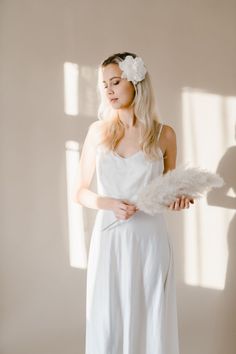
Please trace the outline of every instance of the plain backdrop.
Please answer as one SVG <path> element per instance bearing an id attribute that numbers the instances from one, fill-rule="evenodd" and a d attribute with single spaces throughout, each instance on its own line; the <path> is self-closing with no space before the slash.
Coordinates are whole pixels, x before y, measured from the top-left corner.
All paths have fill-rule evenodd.
<path id="1" fill-rule="evenodd" d="M 187 233 L 185 221 L 190 210 L 166 214 L 174 249 L 181 354 L 234 354 L 236 346 L 235 281 L 235 197 L 235 180 L 232 175 L 235 168 L 234 129 L 232 123 L 235 118 L 234 104 L 230 105 L 231 113 L 223 109 L 221 104 L 216 104 L 217 121 L 213 119 L 210 130 L 206 115 L 198 114 L 196 122 L 201 129 L 190 145 L 185 143 L 183 132 L 184 127 L 183 92 L 203 92 L 220 100 L 228 98 L 233 102 L 236 96 L 236 23 L 235 19 L 236 2 L 232 0 L 188 0 L 107 1 L 55 0 L 0 0 L 0 7 L 0 155 L 0 203 L 1 207 L 0 218 L 1 232 L 0 309 L 1 313 L 0 354 L 84 354 L 85 335 L 86 269 L 71 267 L 69 259 L 68 211 L 66 151 L 66 142 L 75 141 L 82 145 L 90 123 L 97 119 L 96 68 L 107 56 L 120 51 L 131 51 L 142 57 L 150 72 L 162 121 L 172 126 L 176 130 L 178 147 L 177 164 L 182 162 L 189 148 L 202 149 L 210 162 L 212 155 L 208 150 L 210 144 L 214 152 L 214 166 L 204 166 L 217 168 L 221 160 L 226 155 L 220 169 L 231 185 L 232 203 L 230 208 L 222 203 L 224 196 L 212 197 L 211 214 L 210 226 L 199 235 L 205 240 L 217 234 L 216 220 L 222 218 L 224 227 L 219 238 L 226 244 L 229 253 L 225 267 L 225 282 L 222 289 L 216 288 L 218 272 L 211 271 L 205 284 L 200 278 L 193 285 L 186 281 L 187 258 L 185 240 L 190 239 L 199 221 L 192 215 L 195 224 L 189 226 Z M 64 65 L 67 61 L 79 66 L 78 115 L 67 114 L 65 108 L 65 88 Z M 86 235 L 87 251 L 95 214 L 95 210 L 83 210 L 89 226 Z M 209 261 L 214 253 L 214 240 L 207 252 Z M 220 122 L 228 127 L 227 134 L 216 125 Z M 219 257 L 215 264 L 220 266 L 223 258 Z M 200 209 L 200 203 L 191 208 Z M 223 139 L 218 145 L 218 135 Z"/>

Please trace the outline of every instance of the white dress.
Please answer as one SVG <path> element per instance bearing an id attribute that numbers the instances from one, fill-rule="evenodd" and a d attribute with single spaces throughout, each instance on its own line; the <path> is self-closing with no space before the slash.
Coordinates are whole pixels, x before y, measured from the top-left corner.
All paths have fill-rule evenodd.
<path id="1" fill-rule="evenodd" d="M 103 231 L 101 231 L 117 219 L 111 210 L 98 210 L 93 229 L 90 244 L 87 273 L 86 324 L 86 354 L 179 354 L 179 345 L 173 251 L 163 213 L 152 216 L 138 210 L 132 217 L 126 220 L 121 220 Z M 134 202 L 140 188 L 159 175 L 163 173 L 164 168 L 163 157 L 159 148 L 161 160 L 151 161 L 147 160 L 141 150 L 131 156 L 124 158 L 113 152 L 105 152 L 98 148 L 96 163 L 97 189 L 98 194 L 127 200 Z"/>

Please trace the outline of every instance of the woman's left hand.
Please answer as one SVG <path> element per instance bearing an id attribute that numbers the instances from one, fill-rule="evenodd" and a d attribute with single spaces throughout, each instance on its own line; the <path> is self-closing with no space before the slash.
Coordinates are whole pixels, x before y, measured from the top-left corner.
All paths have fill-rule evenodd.
<path id="1" fill-rule="evenodd" d="M 177 197 L 176 201 L 172 202 L 168 207 L 169 208 L 172 210 L 179 210 L 187 208 L 189 208 L 189 203 L 190 203 L 194 204 L 194 200 L 192 198 L 188 198 L 188 197 L 183 196 L 178 198 Z"/>

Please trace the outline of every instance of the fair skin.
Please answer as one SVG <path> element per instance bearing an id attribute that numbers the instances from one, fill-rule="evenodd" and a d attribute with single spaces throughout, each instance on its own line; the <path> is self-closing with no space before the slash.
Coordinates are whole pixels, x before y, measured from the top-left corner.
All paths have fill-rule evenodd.
<path id="1" fill-rule="evenodd" d="M 127 200 L 122 200 L 110 197 L 104 197 L 92 192 L 89 188 L 95 171 L 96 153 L 96 148 L 98 141 L 98 136 L 99 130 L 103 122 L 101 121 L 96 121 L 89 126 L 88 132 L 84 142 L 78 169 L 80 172 L 77 178 L 73 195 L 73 200 L 81 205 L 89 208 L 111 210 L 113 211 L 117 219 L 127 219 L 134 215 L 139 209 Z M 134 114 L 133 106 L 131 106 L 135 93 L 132 83 L 125 79 L 121 78 L 122 71 L 117 64 L 110 64 L 102 69 L 102 77 L 106 98 L 115 110 L 117 110 L 119 117 L 125 125 L 125 133 L 116 150 L 119 155 L 125 158 L 140 150 L 138 143 L 141 131 L 140 126 Z M 163 126 L 159 142 L 161 150 L 166 157 L 164 160 L 164 173 L 175 168 L 176 164 L 177 145 L 176 144 L 176 135 L 173 129 L 167 125 Z M 194 201 L 182 195 L 181 199 L 177 197 L 176 201 L 169 205 L 170 210 L 180 210 L 185 208 L 189 208 L 189 203 Z"/>

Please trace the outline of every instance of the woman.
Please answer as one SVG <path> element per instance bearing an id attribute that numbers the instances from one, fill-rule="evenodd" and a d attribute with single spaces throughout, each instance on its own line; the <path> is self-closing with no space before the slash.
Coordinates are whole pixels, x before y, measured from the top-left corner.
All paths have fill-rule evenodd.
<path id="1" fill-rule="evenodd" d="M 159 117 L 155 110 L 155 102 L 149 74 L 141 58 L 132 53 L 125 52 L 115 54 L 103 61 L 98 70 L 98 86 L 101 98 L 98 114 L 99 120 L 90 125 L 82 150 L 74 194 L 74 201 L 88 208 L 98 209 L 90 243 L 87 276 L 86 330 L 86 354 L 178 354 L 179 350 L 173 255 L 163 212 L 151 216 L 139 210 L 134 203 L 140 188 L 159 175 L 175 168 L 176 160 L 176 136 L 173 128 L 159 122 Z M 188 207 L 193 201 L 183 196 L 168 206 L 172 210 L 180 210 Z M 97 193 L 92 192 L 89 188 L 95 169 L 97 176 Z M 113 222 L 119 220 L 118 224 Z"/>

